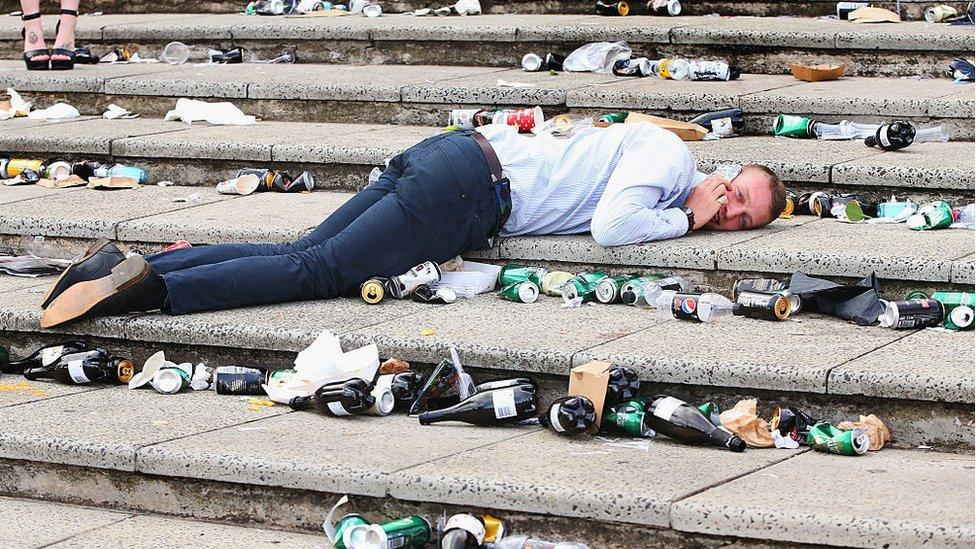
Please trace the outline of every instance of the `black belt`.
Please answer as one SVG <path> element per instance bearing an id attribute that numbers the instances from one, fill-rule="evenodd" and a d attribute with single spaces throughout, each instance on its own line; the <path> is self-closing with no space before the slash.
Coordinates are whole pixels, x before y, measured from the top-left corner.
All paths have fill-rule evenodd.
<path id="1" fill-rule="evenodd" d="M 498 158 L 494 150 L 488 140 L 480 132 L 474 131 L 469 133 L 479 146 L 487 162 L 491 175 L 493 188 L 500 207 L 501 215 L 499 221 L 491 230 L 489 237 L 493 237 L 497 236 L 507 221 L 512 211 L 512 205 L 510 183 L 508 179 L 504 177 L 502 167 Z"/>

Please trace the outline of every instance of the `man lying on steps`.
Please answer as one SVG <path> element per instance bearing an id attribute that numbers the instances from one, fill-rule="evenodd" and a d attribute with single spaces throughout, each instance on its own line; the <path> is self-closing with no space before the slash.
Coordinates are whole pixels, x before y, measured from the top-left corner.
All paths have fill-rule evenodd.
<path id="1" fill-rule="evenodd" d="M 674 238 L 699 230 L 744 230 L 768 225 L 785 208 L 785 188 L 776 175 L 764 166 L 748 165 L 730 182 L 717 173 L 707 176 L 697 171 L 692 153 L 675 135 L 648 122 L 582 130 L 567 138 L 521 136 L 508 126 L 490 125 L 471 132 L 451 132 L 428 138 L 393 158 L 379 180 L 351 198 L 303 240 L 283 244 L 219 244 L 127 258 L 107 241 L 98 242 L 60 277 L 44 300 L 41 327 L 48 328 L 83 317 L 160 309 L 172 315 L 299 300 L 324 299 L 352 293 L 369 277 L 399 275 L 427 259 L 440 263 L 467 251 L 488 248 L 493 236 L 544 235 L 591 233 L 599 245 L 612 246 Z"/>

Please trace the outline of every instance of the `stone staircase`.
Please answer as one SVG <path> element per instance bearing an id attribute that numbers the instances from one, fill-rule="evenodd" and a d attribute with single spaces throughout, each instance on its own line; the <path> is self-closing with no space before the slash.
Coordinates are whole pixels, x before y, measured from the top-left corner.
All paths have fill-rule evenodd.
<path id="1" fill-rule="evenodd" d="M 75 334 L 143 360 L 160 348 L 178 360 L 286 366 L 324 328 L 338 333 L 346 349 L 376 341 L 382 356 L 400 356 L 424 369 L 446 357 L 452 344 L 479 381 L 528 374 L 540 381 L 545 401 L 565 391 L 569 368 L 595 358 L 637 368 L 647 393 L 668 392 L 692 402 L 714 400 L 725 409 L 744 397 L 759 397 L 766 418 L 776 404 L 791 405 L 834 422 L 876 412 L 896 433 L 893 447 L 858 459 L 787 450 L 750 450 L 741 455 L 655 440 L 645 449 L 562 439 L 534 428 L 422 427 L 405 416 L 336 420 L 276 407 L 252 411 L 238 399 L 198 393 L 167 397 L 149 391 L 34 384 L 45 393 L 0 390 L 0 494 L 303 531 L 316 530 L 336 497 L 349 492 L 353 510 L 380 518 L 474 510 L 493 512 L 524 533 L 588 542 L 592 547 L 839 545 L 907 547 L 973 545 L 973 334 L 882 330 L 806 313 L 781 324 L 737 318 L 711 326 L 661 321 L 648 312 L 617 305 L 562 309 L 554 297 L 523 307 L 489 295 L 441 307 L 388 301 L 374 307 L 348 298 L 173 317 L 147 313 L 96 319 L 41 333 L 37 306 L 51 280 L 0 277 L 0 343 L 19 353 Z M 70 257 L 104 234 L 138 250 L 152 251 L 180 238 L 195 243 L 293 240 L 302 236 L 365 184 L 369 169 L 423 138 L 440 132 L 451 108 L 542 106 L 548 116 L 565 112 L 577 117 L 630 109 L 684 119 L 719 108 L 741 107 L 747 119 L 746 137 L 690 144 L 704 171 L 723 161 L 766 163 L 798 190 L 830 189 L 967 203 L 973 200 L 973 85 L 954 85 L 941 74 L 951 58 L 972 54 L 972 29 L 922 23 L 870 26 L 815 19 L 747 17 L 611 18 L 571 15 L 579 2 L 541 2 L 531 8 L 560 14 L 523 16 L 525 3 L 485 1 L 486 11 L 523 14 L 421 19 L 404 17 L 269 18 L 191 13 L 235 9 L 216 3 L 154 5 L 131 2 L 124 9 L 157 12 L 80 18 L 79 39 L 97 51 L 129 43 L 153 57 L 172 39 L 205 48 L 240 44 L 267 58 L 295 46 L 301 65 L 177 66 L 147 64 L 83 67 L 67 73 L 27 73 L 17 61 L 0 61 L 0 89 L 11 86 L 41 107 L 66 99 L 87 116 L 61 123 L 17 119 L 0 122 L 0 154 L 113 160 L 147 167 L 154 181 L 172 180 L 178 185 L 111 192 L 0 187 L 0 251 L 23 251 L 41 242 L 45 253 Z M 587 236 L 505 238 L 470 258 L 499 264 L 514 261 L 577 270 L 675 272 L 691 278 L 700 289 L 724 292 L 742 275 L 786 276 L 796 270 L 847 282 L 875 271 L 893 299 L 912 289 L 973 289 L 974 249 L 972 231 L 913 232 L 902 226 L 856 226 L 798 216 L 755 232 L 708 234 L 644 245 L 602 249 Z M 737 83 L 689 83 L 583 74 L 529 74 L 515 69 L 523 52 L 563 50 L 598 39 L 626 39 L 639 55 L 719 55 L 745 65 L 747 72 Z M 950 128 L 954 140 L 885 153 L 858 143 L 779 139 L 769 136 L 773 117 L 780 112 L 813 116 L 824 121 L 903 119 Z M 312 194 L 221 196 L 211 187 L 243 166 L 271 166 L 314 173 L 318 187 Z M 160 120 L 179 97 L 230 101 L 265 120 L 251 127 L 212 127 Z M 809 85 L 786 75 L 789 60 L 848 61 L 849 79 Z M 17 19 L 0 18 L 0 57 L 14 59 L 20 48 Z M 775 14 L 779 4 L 729 1 L 719 13 Z M 143 114 L 142 119 L 110 121 L 98 117 L 109 102 Z M 530 88 L 504 87 L 500 81 L 534 83 Z M 0 375 L 0 387 L 22 380 Z"/>

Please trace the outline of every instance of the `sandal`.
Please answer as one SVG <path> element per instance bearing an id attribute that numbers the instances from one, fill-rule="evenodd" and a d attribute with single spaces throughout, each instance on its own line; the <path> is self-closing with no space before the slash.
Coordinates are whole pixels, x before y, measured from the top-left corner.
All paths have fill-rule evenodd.
<path id="1" fill-rule="evenodd" d="M 23 57 L 27 70 L 48 70 L 50 63 L 50 50 L 46 48 L 42 48 L 24 52 Z M 22 21 L 27 21 L 40 18 L 41 16 L 40 12 L 28 15 L 26 14 L 22 15 Z M 22 27 L 22 39 L 26 39 L 26 29 Z M 41 60 L 34 58 L 43 56 L 47 56 L 49 58 Z"/>
<path id="2" fill-rule="evenodd" d="M 50 61 L 50 68 L 53 70 L 70 70 L 74 68 L 76 54 L 74 48 L 55 48 L 51 50 L 52 57 Z M 61 9 L 59 15 L 70 15 L 77 18 L 79 13 L 75 10 Z M 60 19 L 56 26 L 55 32 L 57 36 L 60 28 Z M 70 58 L 68 59 L 54 59 L 53 56 L 62 56 Z"/>

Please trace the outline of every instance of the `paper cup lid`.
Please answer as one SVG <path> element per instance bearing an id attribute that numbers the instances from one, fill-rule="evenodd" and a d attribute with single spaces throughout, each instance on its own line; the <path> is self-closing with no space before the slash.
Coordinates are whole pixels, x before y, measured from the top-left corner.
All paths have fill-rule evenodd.
<path id="1" fill-rule="evenodd" d="M 137 373 L 129 380 L 128 385 L 130 389 L 135 389 L 143 386 L 150 382 L 165 362 L 165 356 L 163 351 L 159 351 L 150 357 L 145 363 L 141 371 Z"/>

